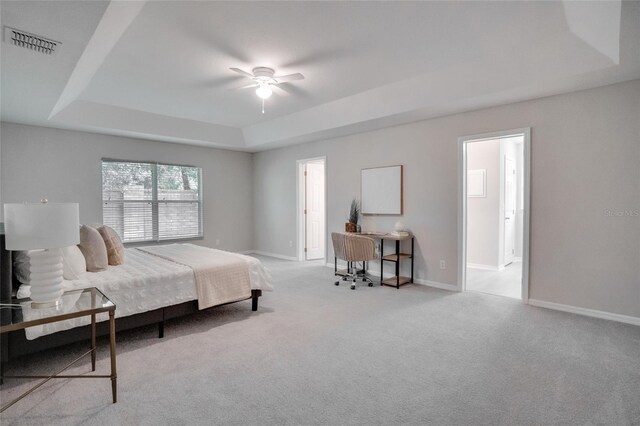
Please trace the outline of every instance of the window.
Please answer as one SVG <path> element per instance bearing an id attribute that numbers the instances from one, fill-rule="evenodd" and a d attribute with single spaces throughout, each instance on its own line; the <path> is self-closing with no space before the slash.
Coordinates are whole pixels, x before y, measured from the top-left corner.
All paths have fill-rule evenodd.
<path id="1" fill-rule="evenodd" d="M 188 166 L 172 165 L 149 162 L 134 162 L 102 159 L 102 168 L 103 223 L 113 228 L 121 237 L 124 242 L 164 241 L 178 239 L 203 238 L 202 215 L 201 168 Z"/>

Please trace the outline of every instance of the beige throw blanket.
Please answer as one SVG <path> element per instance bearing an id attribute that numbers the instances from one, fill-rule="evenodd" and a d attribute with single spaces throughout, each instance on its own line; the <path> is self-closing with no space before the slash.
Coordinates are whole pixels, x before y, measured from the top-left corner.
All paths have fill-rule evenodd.
<path id="1" fill-rule="evenodd" d="M 245 299 L 251 297 L 251 289 L 249 271 L 249 266 L 245 260 L 232 253 L 189 244 L 170 244 L 170 245 L 142 247 L 138 249 L 147 253 L 161 257 L 168 260 L 188 266 L 193 270 L 195 278 L 199 309 L 205 309 L 213 306 Z"/>

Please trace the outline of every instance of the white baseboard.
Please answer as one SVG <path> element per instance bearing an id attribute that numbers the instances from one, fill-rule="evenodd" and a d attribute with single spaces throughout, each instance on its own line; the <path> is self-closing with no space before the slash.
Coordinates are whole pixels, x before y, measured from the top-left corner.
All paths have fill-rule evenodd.
<path id="1" fill-rule="evenodd" d="M 292 261 L 298 261 L 297 257 L 292 256 L 288 256 L 280 254 L 261 251 L 255 250 L 253 250 L 249 253 L 280 259 Z"/>
<path id="2" fill-rule="evenodd" d="M 428 280 L 414 278 L 414 282 L 418 284 L 424 285 L 448 291 L 459 292 L 459 291 L 456 285 L 455 285 L 444 283 Z"/>
<path id="3" fill-rule="evenodd" d="M 504 265 L 499 266 L 487 265 L 483 264 L 467 263 L 467 267 L 470 268 L 483 270 L 498 271 L 504 270 Z"/>
<path id="4" fill-rule="evenodd" d="M 640 326 L 640 317 L 636 317 L 620 314 L 613 313 L 586 308 L 533 299 L 529 299 L 528 302 L 530 305 L 549 309 L 572 313 L 592 317 Z"/>
<path id="5" fill-rule="evenodd" d="M 458 290 L 457 286 L 452 284 L 442 283 L 424 279 L 414 278 L 414 283 L 440 289 L 457 292 Z M 375 277 L 380 277 L 380 269 L 372 268 L 367 269 L 367 273 Z M 346 264 L 340 261 L 338 263 L 338 268 L 345 268 Z M 383 278 L 391 278 L 394 274 L 389 273 L 385 273 Z M 331 268 L 335 267 L 334 263 L 327 262 L 326 266 Z"/>

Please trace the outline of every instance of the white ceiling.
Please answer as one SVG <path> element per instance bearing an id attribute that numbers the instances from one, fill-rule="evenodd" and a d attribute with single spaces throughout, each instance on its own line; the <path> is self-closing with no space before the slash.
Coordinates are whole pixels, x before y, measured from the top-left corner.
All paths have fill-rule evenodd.
<path id="1" fill-rule="evenodd" d="M 640 2 L 198 2 L 176 1 L 123 2 L 1 2 L 1 23 L 63 42 L 56 56 L 50 57 L 1 43 L 1 120 L 251 151 L 353 133 L 436 116 L 640 78 Z M 248 71 L 257 66 L 273 67 L 279 75 L 300 72 L 307 78 L 283 85 L 266 103 L 266 113 L 261 115 L 259 99 L 252 90 L 230 91 L 250 81 L 228 69 L 234 66 Z"/>

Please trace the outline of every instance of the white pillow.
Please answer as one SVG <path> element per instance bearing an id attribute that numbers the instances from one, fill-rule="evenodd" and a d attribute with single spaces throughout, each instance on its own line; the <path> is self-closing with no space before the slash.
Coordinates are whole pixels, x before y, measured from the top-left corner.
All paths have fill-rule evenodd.
<path id="1" fill-rule="evenodd" d="M 86 261 L 84 256 L 78 246 L 69 246 L 61 249 L 63 264 L 63 275 L 66 280 L 78 280 L 86 271 Z"/>
<path id="2" fill-rule="evenodd" d="M 28 251 L 14 251 L 13 268 L 13 272 L 20 283 L 26 284 L 30 284 L 30 259 Z"/>
<path id="3" fill-rule="evenodd" d="M 63 264 L 63 278 L 69 280 L 78 280 L 86 271 L 86 261 L 80 249 L 76 246 L 69 246 L 61 249 L 61 253 Z M 14 255 L 13 271 L 18 281 L 24 284 L 30 284 L 30 259 L 29 255 L 30 251 L 16 251 Z"/>

